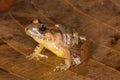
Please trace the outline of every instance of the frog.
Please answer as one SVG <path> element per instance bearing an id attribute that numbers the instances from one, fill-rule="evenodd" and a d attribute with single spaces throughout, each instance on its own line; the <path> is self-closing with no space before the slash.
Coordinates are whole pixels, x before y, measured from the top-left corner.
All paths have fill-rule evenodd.
<path id="1" fill-rule="evenodd" d="M 64 61 L 64 63 L 62 63 L 58 66 L 55 67 L 54 71 L 65 71 L 69 69 L 72 65 L 78 65 L 82 63 L 85 59 L 83 59 L 84 54 L 88 53 L 85 51 L 84 52 L 84 48 L 82 48 L 86 42 L 87 40 L 85 36 L 79 36 L 78 32 L 73 30 L 72 32 L 71 29 L 66 29 L 65 26 L 58 24 L 49 24 L 51 23 L 47 24 L 41 23 L 40 22 L 38 19 L 34 19 L 33 22 L 26 27 L 25 28 L 25 33 L 36 41 L 38 44 L 35 48 L 33 52 L 33 53 L 26 57 L 30 59 L 30 60 L 35 58 L 35 59 L 39 60 L 41 58 L 46 58 L 47 60 L 48 56 L 47 55 L 41 54 L 41 53 L 44 48 L 47 49 L 57 56 L 63 59 Z M 79 46 L 77 45 L 81 45 L 76 49 L 79 49 L 80 51 L 79 53 L 83 55 L 79 56 L 78 56 L 75 51 L 73 51 L 75 47 Z M 83 58 L 81 59 L 82 56 Z"/>

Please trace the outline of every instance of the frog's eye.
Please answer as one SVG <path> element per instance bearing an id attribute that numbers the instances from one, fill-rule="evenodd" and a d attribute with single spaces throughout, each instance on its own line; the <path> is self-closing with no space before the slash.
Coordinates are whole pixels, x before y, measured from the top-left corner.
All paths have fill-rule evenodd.
<path id="1" fill-rule="evenodd" d="M 47 29 L 44 25 L 40 25 L 43 26 L 39 28 L 39 32 L 43 32 L 42 33 L 46 31 Z"/>

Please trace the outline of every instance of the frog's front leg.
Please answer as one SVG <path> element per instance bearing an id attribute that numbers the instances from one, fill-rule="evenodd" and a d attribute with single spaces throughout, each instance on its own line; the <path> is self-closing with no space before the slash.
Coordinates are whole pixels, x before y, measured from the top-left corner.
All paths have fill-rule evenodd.
<path id="1" fill-rule="evenodd" d="M 37 58 L 35 59 L 39 60 L 39 58 L 44 57 L 44 58 L 48 58 L 48 56 L 41 54 L 40 54 L 44 47 L 42 45 L 38 44 L 35 48 L 33 52 L 33 53 L 26 57 L 30 59 L 28 60 L 30 60 L 34 58 Z"/>

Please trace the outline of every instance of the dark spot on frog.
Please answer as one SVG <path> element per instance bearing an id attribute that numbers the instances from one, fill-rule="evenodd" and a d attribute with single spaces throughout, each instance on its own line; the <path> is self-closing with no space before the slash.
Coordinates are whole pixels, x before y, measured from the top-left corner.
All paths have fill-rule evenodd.
<path id="1" fill-rule="evenodd" d="M 111 43 L 113 45 L 117 44 L 117 43 L 120 38 L 120 36 L 118 35 L 114 35 L 112 40 Z"/>

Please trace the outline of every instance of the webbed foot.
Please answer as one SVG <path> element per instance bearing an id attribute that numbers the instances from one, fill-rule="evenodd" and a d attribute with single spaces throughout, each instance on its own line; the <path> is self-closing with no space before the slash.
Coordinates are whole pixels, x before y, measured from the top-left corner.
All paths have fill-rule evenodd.
<path id="1" fill-rule="evenodd" d="M 72 65 L 77 65 L 81 64 L 81 61 L 79 56 L 75 54 L 73 54 L 71 55 L 72 61 Z"/>
<path id="2" fill-rule="evenodd" d="M 33 53 L 28 56 L 25 57 L 28 58 L 30 60 L 36 58 L 34 59 L 39 60 L 41 58 L 46 58 L 47 60 L 48 56 L 41 54 Z"/>

